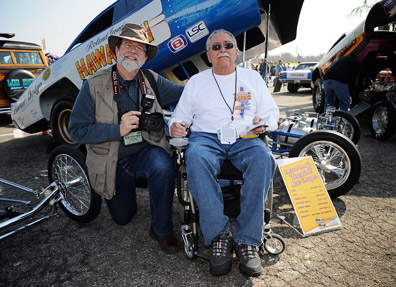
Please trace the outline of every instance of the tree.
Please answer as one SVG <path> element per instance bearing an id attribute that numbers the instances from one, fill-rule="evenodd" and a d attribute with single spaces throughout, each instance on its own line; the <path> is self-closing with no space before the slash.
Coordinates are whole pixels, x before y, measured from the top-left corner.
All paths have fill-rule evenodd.
<path id="1" fill-rule="evenodd" d="M 374 4 L 375 2 L 371 4 L 372 3 L 368 3 L 369 1 L 367 0 L 363 0 L 363 4 L 362 5 L 355 8 L 348 14 L 348 17 L 351 18 L 357 17 L 361 18 L 363 13 L 368 13 L 368 12 Z"/>
<path id="2" fill-rule="evenodd" d="M 363 14 L 367 14 L 372 7 L 378 1 L 374 1 L 364 0 L 363 1 L 362 5 L 353 9 L 348 15 L 349 18 L 357 17 L 361 18 Z M 387 30 L 392 31 L 396 31 L 396 22 L 392 22 L 390 23 L 384 27 Z"/>

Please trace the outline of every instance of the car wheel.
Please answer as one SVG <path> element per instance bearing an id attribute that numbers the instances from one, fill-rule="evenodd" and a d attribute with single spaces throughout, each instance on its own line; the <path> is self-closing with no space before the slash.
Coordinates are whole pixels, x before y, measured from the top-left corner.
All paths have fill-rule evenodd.
<path id="1" fill-rule="evenodd" d="M 288 84 L 287 88 L 290 93 L 296 93 L 298 90 L 299 89 L 299 85 L 297 84 L 292 83 L 288 83 Z"/>
<path id="2" fill-rule="evenodd" d="M 357 119 L 351 114 L 347 112 L 339 110 L 338 110 L 334 112 L 334 116 L 336 117 L 340 117 L 340 119 L 338 123 L 337 124 L 337 129 L 336 131 L 344 135 L 350 139 L 351 139 L 353 143 L 358 144 L 360 137 L 360 125 Z"/>
<path id="3" fill-rule="evenodd" d="M 76 145 L 70 137 L 68 130 L 69 121 L 73 106 L 73 99 L 67 98 L 56 103 L 53 108 L 51 114 L 51 119 L 50 121 L 52 133 L 55 141 L 62 145 Z"/>
<path id="4" fill-rule="evenodd" d="M 371 123 L 370 128 L 372 136 L 380 140 L 385 140 L 393 136 L 396 130 L 396 109 L 394 104 L 388 101 L 380 101 L 373 106 L 371 110 Z"/>
<path id="5" fill-rule="evenodd" d="M 314 87 L 312 92 L 313 106 L 315 112 L 320 113 L 320 114 L 324 112 L 325 96 L 324 91 L 321 84 L 321 80 L 319 79 L 317 79 L 314 84 Z"/>
<path id="6" fill-rule="evenodd" d="M 356 146 L 350 139 L 343 135 L 333 131 L 316 131 L 307 134 L 298 140 L 294 145 L 289 153 L 289 157 L 296 157 L 311 156 L 331 198 L 335 198 L 347 193 L 358 183 L 361 171 L 361 156 Z"/>

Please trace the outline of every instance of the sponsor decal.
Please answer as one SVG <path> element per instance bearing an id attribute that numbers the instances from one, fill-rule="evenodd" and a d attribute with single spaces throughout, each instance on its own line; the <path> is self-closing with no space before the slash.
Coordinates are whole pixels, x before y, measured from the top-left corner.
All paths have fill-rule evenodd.
<path id="1" fill-rule="evenodd" d="M 75 64 L 77 71 L 80 76 L 81 80 L 83 80 L 90 75 L 94 73 L 99 69 L 108 65 L 108 64 L 112 64 L 113 60 L 116 61 L 115 57 L 110 50 L 109 45 L 107 44 L 99 47 L 89 54 L 86 55 L 85 58 L 81 58 L 80 60 L 75 62 Z"/>
<path id="2" fill-rule="evenodd" d="M 200 21 L 186 30 L 186 34 L 188 37 L 191 43 L 193 43 L 199 40 L 209 34 L 209 31 L 206 26 L 204 22 L 205 21 Z"/>
<path id="3" fill-rule="evenodd" d="M 8 80 L 7 78 L 7 86 L 12 90 L 28 89 L 26 88 L 35 80 L 30 78 L 26 79 L 22 78 L 23 79 L 12 79 Z"/>
<path id="4" fill-rule="evenodd" d="M 28 92 L 28 96 L 27 100 L 30 101 L 34 96 L 38 95 L 42 85 L 42 83 L 39 83 L 38 85 L 33 88 L 33 89 Z"/>
<path id="5" fill-rule="evenodd" d="M 183 35 L 178 35 L 170 40 L 167 45 L 168 45 L 168 47 L 172 53 L 176 53 L 180 51 L 185 48 L 188 44 L 186 37 Z"/>
<path id="6" fill-rule="evenodd" d="M 51 74 L 51 70 L 49 67 L 48 69 L 44 71 L 43 76 L 43 81 L 49 80 L 47 79 L 49 78 Z"/>

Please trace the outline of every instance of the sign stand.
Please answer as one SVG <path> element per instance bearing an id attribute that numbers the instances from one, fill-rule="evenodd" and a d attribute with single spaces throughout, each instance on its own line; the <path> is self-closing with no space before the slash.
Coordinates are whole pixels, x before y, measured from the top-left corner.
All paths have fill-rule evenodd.
<path id="1" fill-rule="evenodd" d="M 277 163 L 284 183 L 288 192 L 290 198 L 304 236 L 312 235 L 322 232 L 341 228 L 341 223 L 329 195 L 314 163 L 312 157 L 296 157 L 298 158 L 277 159 Z M 278 215 L 278 218 L 285 222 L 283 218 Z"/>

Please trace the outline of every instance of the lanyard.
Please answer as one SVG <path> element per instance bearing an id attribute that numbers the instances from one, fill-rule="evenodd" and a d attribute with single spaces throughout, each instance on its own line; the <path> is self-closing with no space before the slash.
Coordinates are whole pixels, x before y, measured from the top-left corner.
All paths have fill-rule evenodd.
<path id="1" fill-rule="evenodd" d="M 226 101 L 219 85 L 214 74 L 213 69 L 212 70 L 212 74 L 215 81 L 222 97 L 223 99 L 223 100 L 229 109 L 231 113 L 231 121 L 235 120 L 234 119 L 233 115 L 234 113 L 236 99 L 237 87 L 237 70 L 235 67 L 235 87 L 234 98 L 232 110 L 231 108 Z"/>

